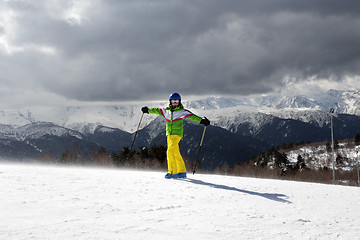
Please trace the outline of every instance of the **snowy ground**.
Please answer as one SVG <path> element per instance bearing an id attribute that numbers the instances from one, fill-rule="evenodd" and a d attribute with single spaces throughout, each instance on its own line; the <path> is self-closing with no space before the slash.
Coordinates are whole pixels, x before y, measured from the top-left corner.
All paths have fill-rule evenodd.
<path id="1" fill-rule="evenodd" d="M 360 239 L 360 188 L 295 182 L 197 174 L 191 175 L 185 180 L 165 180 L 163 172 L 147 172 L 92 168 L 49 166 L 27 165 L 0 163 L 0 239 L 167 239 L 320 239 Z"/>

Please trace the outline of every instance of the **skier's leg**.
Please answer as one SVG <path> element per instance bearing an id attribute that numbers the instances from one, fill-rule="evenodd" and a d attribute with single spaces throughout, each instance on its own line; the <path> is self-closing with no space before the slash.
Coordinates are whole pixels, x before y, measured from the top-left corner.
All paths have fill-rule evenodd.
<path id="1" fill-rule="evenodd" d="M 170 174 L 176 174 L 178 173 L 176 161 L 174 153 L 174 148 L 176 148 L 177 143 L 173 140 L 174 135 L 168 135 L 167 138 L 167 154 L 168 172 Z"/>
<path id="2" fill-rule="evenodd" d="M 179 147 L 179 143 L 181 139 L 181 137 L 176 135 L 174 135 L 174 156 L 176 161 L 177 169 L 178 172 L 176 173 L 186 173 L 186 169 L 185 164 L 182 157 L 180 153 Z"/>

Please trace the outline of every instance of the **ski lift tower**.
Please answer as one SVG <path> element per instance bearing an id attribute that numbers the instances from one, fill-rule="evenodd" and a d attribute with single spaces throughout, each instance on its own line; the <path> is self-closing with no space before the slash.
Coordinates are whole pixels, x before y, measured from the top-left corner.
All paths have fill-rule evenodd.
<path id="1" fill-rule="evenodd" d="M 331 120 L 331 132 L 332 146 L 331 144 L 332 152 L 332 161 L 333 177 L 333 184 L 335 184 L 335 159 L 334 142 L 333 125 L 333 115 L 335 111 L 332 107 L 329 112 Z"/>
<path id="2" fill-rule="evenodd" d="M 356 151 L 357 161 L 357 171 L 358 183 L 358 187 L 360 187 L 360 179 L 359 164 L 359 157 L 358 152 L 360 151 Z"/>

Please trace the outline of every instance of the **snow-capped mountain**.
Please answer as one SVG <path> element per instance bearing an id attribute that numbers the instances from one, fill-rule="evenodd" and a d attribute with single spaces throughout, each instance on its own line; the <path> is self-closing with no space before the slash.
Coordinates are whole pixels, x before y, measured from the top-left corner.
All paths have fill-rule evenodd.
<path id="1" fill-rule="evenodd" d="M 275 117 L 286 119 L 293 119 L 312 124 L 321 127 L 329 123 L 330 119 L 329 112 L 330 108 L 334 108 L 337 114 L 347 114 L 360 116 L 360 91 L 354 90 L 345 91 L 331 90 L 324 95 L 312 97 L 302 96 L 277 96 L 271 95 L 267 96 L 240 98 L 236 99 L 232 98 L 212 97 L 202 100 L 185 102 L 184 105 L 197 114 L 201 116 L 206 116 L 211 119 L 213 124 L 232 131 L 236 130 L 234 125 L 243 124 L 248 124 L 250 132 L 256 132 L 265 124 L 269 123 Z"/>
<path id="2" fill-rule="evenodd" d="M 329 90 L 326 94 L 318 96 L 311 97 L 305 96 L 270 96 L 260 97 L 257 101 L 259 104 L 256 106 L 260 108 L 265 106 L 270 108 L 277 109 L 308 109 L 319 110 L 327 112 L 332 108 L 336 109 L 337 113 L 351 114 L 356 115 L 360 115 L 360 91 L 356 90 L 341 91 L 339 90 Z"/>
<path id="3" fill-rule="evenodd" d="M 20 159 L 24 157 L 29 158 L 35 158 L 46 153 L 50 153 L 59 158 L 63 152 L 65 152 L 68 147 L 77 145 L 81 151 L 89 152 L 91 148 L 98 148 L 100 145 L 77 131 L 58 126 L 52 123 L 44 122 L 35 122 L 22 126 L 0 125 L 0 156 L 10 158 L 15 158 Z"/>
<path id="4" fill-rule="evenodd" d="M 81 139 L 83 138 L 83 135 L 76 131 L 59 126 L 52 123 L 42 122 L 31 123 L 23 126 L 0 125 L 0 137 L 9 139 L 20 140 L 22 141 L 26 139 L 38 139 L 47 135 L 58 136 L 58 137 L 67 136 L 72 136 Z"/>
<path id="5" fill-rule="evenodd" d="M 313 100 L 307 98 L 303 96 L 296 96 L 294 97 L 285 97 L 281 98 L 279 102 L 274 106 L 276 109 L 295 108 L 317 109 L 321 108 L 320 107 L 320 104 Z"/>
<path id="6" fill-rule="evenodd" d="M 267 96 L 240 98 L 210 97 L 205 99 L 187 101 L 183 101 L 184 106 L 199 116 L 205 116 L 211 120 L 214 125 L 230 129 L 233 123 L 248 123 L 250 127 L 256 131 L 263 124 L 267 122 L 270 115 L 282 118 L 299 120 L 305 122 L 315 123 L 322 127 L 329 120 L 328 113 L 330 108 L 335 108 L 337 113 L 360 115 L 360 91 L 343 91 L 329 90 L 327 94 L 317 98 L 313 98 L 302 96 L 293 96 L 289 97 L 277 96 Z M 106 126 L 112 128 L 117 128 L 128 132 L 132 132 L 136 131 L 142 113 L 140 110 L 142 106 L 157 107 L 167 106 L 166 102 L 138 103 L 127 103 L 115 105 L 67 106 L 69 107 L 39 108 L 15 110 L 0 110 L 0 124 L 9 125 L 23 126 L 30 123 L 39 122 L 51 122 L 57 125 L 71 129 L 86 134 L 93 133 L 98 126 Z M 142 121 L 141 128 L 148 125 L 151 121 L 155 119 L 156 115 L 146 115 Z"/>
<path id="7" fill-rule="evenodd" d="M 239 106 L 240 105 L 244 105 L 247 103 L 240 99 L 239 99 L 220 97 L 210 97 L 203 100 L 187 101 L 184 102 L 184 106 L 187 108 L 192 109 L 199 109 L 210 110 L 226 108 Z"/>
<path id="8" fill-rule="evenodd" d="M 221 127 L 228 130 L 232 132 L 236 132 L 240 131 L 240 126 L 243 126 L 243 130 L 247 131 L 245 135 L 253 135 L 259 132 L 264 125 L 271 123 L 274 119 L 273 115 L 257 112 L 249 112 L 243 113 L 242 111 L 237 114 L 229 114 L 229 113 L 218 116 L 213 116 L 211 119 L 214 121 L 214 125 Z"/>
<path id="9" fill-rule="evenodd" d="M 329 110 L 334 107 L 336 114 L 347 114 L 360 116 L 360 91 L 354 90 L 344 91 L 330 90 L 324 95 L 314 98 L 303 96 L 264 96 L 252 98 L 243 98 L 236 101 L 231 101 L 232 104 L 228 104 L 223 98 L 209 98 L 208 101 L 204 100 L 200 102 L 207 102 L 215 106 L 223 106 L 223 108 L 215 108 L 210 111 L 201 111 L 202 114 L 210 117 L 215 125 L 228 129 L 234 129 L 233 124 L 247 123 L 250 129 L 256 130 L 270 121 L 274 116 L 285 119 L 293 119 L 312 124 L 321 127 L 329 123 L 330 119 Z M 192 103 L 191 106 L 198 106 Z M 197 111 L 201 110 L 198 107 Z"/>
<path id="10" fill-rule="evenodd" d="M 328 96 L 325 96 L 325 99 L 321 99 L 322 103 L 323 101 L 323 106 L 328 109 L 335 106 L 336 109 L 338 113 L 343 113 L 356 115 L 360 115 L 360 91 L 356 90 L 352 91 L 341 91 L 331 90 L 328 92 Z"/>
<path id="11" fill-rule="evenodd" d="M 185 107 L 199 116 L 210 119 L 211 125 L 207 133 L 209 147 L 215 151 L 209 151 L 204 156 L 214 162 L 208 164 L 209 170 L 226 161 L 230 164 L 244 160 L 248 157 L 271 146 L 292 142 L 307 141 L 319 141 L 328 140 L 330 136 L 330 116 L 328 112 L 329 106 L 335 107 L 338 114 L 334 116 L 335 139 L 353 138 L 360 131 L 358 127 L 360 122 L 360 96 L 359 91 L 338 91 L 332 90 L 320 98 L 310 98 L 303 96 L 282 97 L 278 96 L 268 96 L 241 98 L 212 97 L 201 100 L 182 101 Z M 114 151 L 119 152 L 125 146 L 130 145 L 142 115 L 141 106 L 158 107 L 168 106 L 166 102 L 136 103 L 127 103 L 114 105 L 72 106 L 68 107 L 40 108 L 16 110 L 0 110 L 0 153 L 7 156 L 18 156 L 17 152 L 20 148 L 25 153 L 35 156 L 45 152 L 52 152 L 58 156 L 73 144 L 78 144 L 88 151 L 89 149 L 104 146 L 110 153 Z M 140 132 L 134 147 L 147 146 L 160 143 L 166 145 L 165 138 L 165 123 L 162 118 L 151 114 L 145 114 L 140 125 Z M 188 155 L 193 158 L 196 154 L 202 129 L 199 125 L 187 124 L 183 143 Z M 220 159 L 219 152 L 228 154 L 225 159 Z"/>
<path id="12" fill-rule="evenodd" d="M 23 109 L 15 111 L 12 110 L 8 111 L 4 110 L 0 111 L 0 124 L 6 125 L 23 126 L 31 123 L 40 122 L 50 122 L 60 126 L 80 132 L 84 134 L 92 134 L 98 126 L 106 126 L 121 129 L 125 131 L 132 132 L 136 131 L 137 125 L 142 113 L 140 110 L 143 105 L 129 104 L 125 104 L 121 105 L 105 105 L 83 106 L 76 106 L 45 108 Z M 153 120 L 157 116 L 150 115 L 143 119 L 143 126 L 146 125 Z"/>
<path id="13" fill-rule="evenodd" d="M 315 100 L 309 98 L 305 96 L 264 96 L 255 99 L 256 105 L 254 105 L 258 108 L 267 108 L 276 110 L 277 109 L 321 109 L 321 103 L 319 103 Z"/>

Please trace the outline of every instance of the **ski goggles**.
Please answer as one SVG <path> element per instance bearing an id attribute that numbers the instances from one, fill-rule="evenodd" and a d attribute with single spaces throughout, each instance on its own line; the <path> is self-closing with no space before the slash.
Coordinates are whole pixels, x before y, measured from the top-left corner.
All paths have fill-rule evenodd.
<path id="1" fill-rule="evenodd" d="M 180 103 L 180 100 L 178 99 L 174 99 L 176 100 L 170 100 L 171 103 Z"/>

